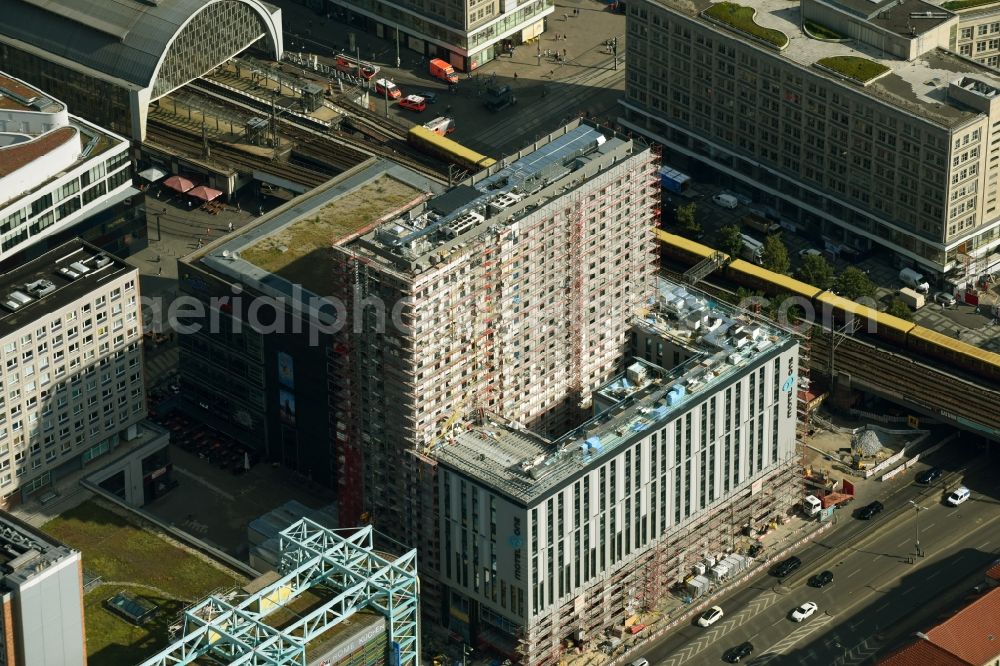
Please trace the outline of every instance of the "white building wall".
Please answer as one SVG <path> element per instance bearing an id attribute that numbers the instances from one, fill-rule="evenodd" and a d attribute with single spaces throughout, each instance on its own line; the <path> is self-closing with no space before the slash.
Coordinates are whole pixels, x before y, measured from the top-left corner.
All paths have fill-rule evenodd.
<path id="1" fill-rule="evenodd" d="M 94 282 L 95 289 L 72 303 L 25 323 L 21 328 L 0 338 L 0 379 L 6 390 L 0 397 L 0 495 L 9 500 L 19 489 L 28 494 L 47 484 L 51 470 L 78 456 L 85 462 L 112 449 L 120 433 L 144 418 L 145 408 L 137 275 L 136 270 L 102 283 Z"/>
<path id="2" fill-rule="evenodd" d="M 0 261 L 44 238 L 62 230 L 107 207 L 109 200 L 118 200 L 131 186 L 132 176 L 128 142 L 121 137 L 93 127 L 74 118 L 75 123 L 93 132 L 105 135 L 113 142 L 112 146 L 68 170 L 64 161 L 68 153 L 57 153 L 60 157 L 29 165 L 33 178 L 39 178 L 44 185 L 31 192 L 12 200 L 0 195 Z M 75 142 L 75 154 L 71 163 L 80 157 L 80 142 Z M 0 180 L 0 188 L 5 187 L 5 182 Z"/>
<path id="3" fill-rule="evenodd" d="M 69 115 L 66 106 L 54 101 L 60 108 L 54 111 L 33 111 L 14 109 L 8 109 L 0 110 L 0 132 L 10 132 L 35 135 L 40 135 L 69 124 Z"/>
<path id="4" fill-rule="evenodd" d="M 52 190 L 49 186 L 38 192 L 33 192 L 56 174 L 70 167 L 79 158 L 81 147 L 79 137 L 77 133 L 50 151 L 0 179 L 0 202 L 7 202 L 24 194 L 29 201 L 35 200 L 41 195 Z M 5 151 L 24 149 L 25 144 L 21 143 L 4 149 L 0 147 L 0 159 L 2 159 Z"/>
<path id="5" fill-rule="evenodd" d="M 654 428 L 578 478 L 526 508 L 495 494 L 497 534 L 494 542 L 490 539 L 489 510 L 479 509 L 478 539 L 481 554 L 492 543 L 503 590 L 515 585 L 525 594 L 524 613 L 492 601 L 492 590 L 477 584 L 470 571 L 467 581 L 459 575 L 464 551 L 473 559 L 472 493 L 488 498 L 491 492 L 447 466 L 441 469 L 442 580 L 513 624 L 530 625 L 534 618 L 555 609 L 583 591 L 632 563 L 673 528 L 699 520 L 705 513 L 784 464 L 795 452 L 795 379 L 799 348 L 794 346 L 724 383 L 710 396 L 692 396 L 685 410 Z M 462 551 L 462 483 L 466 490 L 467 550 Z M 701 413 L 704 405 L 706 419 L 704 447 L 702 437 Z M 751 381 L 754 385 L 754 405 L 750 405 Z M 705 479 L 702 484 L 702 450 L 704 454 Z M 581 554 L 576 555 L 578 531 Z M 729 396 L 729 418 L 727 422 L 727 391 Z M 759 387 L 763 369 L 763 393 Z M 638 484 L 635 464 L 638 452 Z M 705 485 L 704 506 L 700 496 Z M 713 419 L 716 437 L 711 438 Z M 690 417 L 690 437 L 686 426 Z M 685 480 L 690 465 L 690 481 Z"/>

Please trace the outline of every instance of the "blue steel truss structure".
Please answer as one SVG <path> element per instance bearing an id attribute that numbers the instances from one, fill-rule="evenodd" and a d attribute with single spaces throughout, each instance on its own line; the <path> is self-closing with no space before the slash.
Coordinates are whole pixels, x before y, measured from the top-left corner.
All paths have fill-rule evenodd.
<path id="1" fill-rule="evenodd" d="M 346 536 L 304 518 L 280 532 L 280 554 L 279 567 L 282 577 L 259 591 L 238 600 L 210 596 L 184 611 L 182 637 L 158 654 L 143 662 L 141 666 L 169 666 L 192 663 L 203 655 L 231 665 L 307 665 L 306 647 L 309 642 L 361 609 L 367 608 L 385 616 L 389 632 L 389 666 L 418 666 L 420 662 L 419 615 L 416 549 L 392 560 L 374 552 L 372 526 L 361 528 Z M 333 588 L 335 596 L 286 627 L 278 629 L 265 623 L 266 614 L 290 602 L 299 594 L 317 585 Z"/>

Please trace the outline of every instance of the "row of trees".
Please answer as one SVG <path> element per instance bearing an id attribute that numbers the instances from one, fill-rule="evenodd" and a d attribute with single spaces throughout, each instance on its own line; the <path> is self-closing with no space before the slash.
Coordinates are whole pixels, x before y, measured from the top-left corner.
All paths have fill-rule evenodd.
<path id="1" fill-rule="evenodd" d="M 826 258 L 819 254 L 808 254 L 803 257 L 795 275 L 799 279 L 824 290 L 833 289 L 840 295 L 851 300 L 855 300 L 862 297 L 874 299 L 876 295 L 877 285 L 861 270 L 853 266 L 846 267 L 839 275 L 835 274 L 834 268 Z M 769 235 L 764 242 L 761 265 L 768 270 L 782 274 L 788 274 L 790 267 L 790 260 L 787 248 L 778 235 Z M 741 229 L 734 224 L 721 228 L 719 249 L 733 257 L 739 256 L 742 249 Z M 887 309 L 887 313 L 907 320 L 912 319 L 912 311 L 901 299 L 893 298 Z"/>

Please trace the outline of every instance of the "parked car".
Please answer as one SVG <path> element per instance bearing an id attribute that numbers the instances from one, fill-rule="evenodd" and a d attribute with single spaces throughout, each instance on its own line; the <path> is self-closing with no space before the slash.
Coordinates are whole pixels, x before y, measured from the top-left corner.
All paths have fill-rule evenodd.
<path id="1" fill-rule="evenodd" d="M 791 619 L 796 622 L 801 622 L 811 616 L 817 611 L 818 607 L 815 602 L 807 602 L 792 611 L 791 615 Z"/>
<path id="2" fill-rule="evenodd" d="M 943 470 L 939 468 L 930 468 L 919 473 L 916 477 L 917 483 L 924 484 L 930 484 L 937 480 L 943 476 Z"/>
<path id="3" fill-rule="evenodd" d="M 935 302 L 943 306 L 948 307 L 954 306 L 956 303 L 956 299 L 952 294 L 945 292 L 937 292 L 934 297 Z"/>
<path id="4" fill-rule="evenodd" d="M 423 97 L 413 95 L 409 95 L 398 102 L 398 103 L 401 108 L 418 112 L 423 112 L 426 108 L 426 103 Z"/>
<path id="5" fill-rule="evenodd" d="M 812 248 L 806 248 L 798 252 L 800 258 L 804 258 L 807 256 L 823 256 L 822 251 Z"/>
<path id="6" fill-rule="evenodd" d="M 882 503 L 878 501 L 874 501 L 858 510 L 857 517 L 867 521 L 883 511 L 884 507 Z"/>
<path id="7" fill-rule="evenodd" d="M 950 506 L 957 506 L 963 503 L 969 499 L 971 495 L 971 493 L 969 489 L 963 486 L 958 488 L 947 496 L 946 501 Z"/>
<path id="8" fill-rule="evenodd" d="M 435 104 L 437 101 L 437 93 L 432 91 L 419 91 L 414 94 L 423 98 L 429 104 Z"/>
<path id="9" fill-rule="evenodd" d="M 737 663 L 741 661 L 741 659 L 751 655 L 754 649 L 752 643 L 748 642 L 745 642 L 728 650 L 724 653 L 723 658 L 727 663 Z"/>
<path id="10" fill-rule="evenodd" d="M 718 206 L 729 209 L 735 209 L 739 204 L 738 200 L 733 194 L 720 193 L 712 196 L 712 201 Z"/>
<path id="11" fill-rule="evenodd" d="M 713 606 L 702 614 L 700 618 L 698 619 L 697 624 L 702 627 L 710 627 L 722 618 L 724 614 L 720 606 Z"/>
<path id="12" fill-rule="evenodd" d="M 630 662 L 630 666 L 649 666 L 648 660 L 644 658 L 640 658 Z"/>
<path id="13" fill-rule="evenodd" d="M 776 577 L 782 578 L 787 576 L 800 568 L 802 563 L 798 557 L 793 556 L 774 566 L 771 573 Z"/>
<path id="14" fill-rule="evenodd" d="M 808 581 L 808 585 L 817 588 L 821 588 L 833 581 L 833 573 L 827 570 L 813 576 Z"/>

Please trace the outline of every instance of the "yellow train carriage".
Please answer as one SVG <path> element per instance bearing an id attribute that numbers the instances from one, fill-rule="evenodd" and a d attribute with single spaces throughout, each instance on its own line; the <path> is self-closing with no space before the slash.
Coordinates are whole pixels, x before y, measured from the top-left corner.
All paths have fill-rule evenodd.
<path id="1" fill-rule="evenodd" d="M 771 296 L 783 294 L 789 294 L 811 300 L 823 291 L 815 286 L 782 274 L 777 273 L 738 258 L 728 266 L 728 270 L 735 281 L 745 286 Z"/>
<path id="2" fill-rule="evenodd" d="M 909 332 L 907 348 L 952 364 L 996 382 L 1000 380 L 1000 354 L 988 351 L 918 325 L 913 327 Z"/>
<path id="3" fill-rule="evenodd" d="M 670 233 L 656 228 L 655 233 L 665 255 L 689 262 L 693 264 L 713 255 L 718 251 L 710 247 L 675 234 Z M 723 253 L 723 257 L 728 260 L 729 256 Z"/>
<path id="4" fill-rule="evenodd" d="M 440 135 L 422 126 L 413 126 L 408 133 L 408 139 L 410 144 L 431 154 L 470 170 L 480 170 L 488 168 L 496 163 L 495 159 L 480 154 L 464 146 L 453 140 Z"/>
<path id="5" fill-rule="evenodd" d="M 846 322 L 850 314 L 856 321 L 860 321 L 860 326 L 855 330 L 859 333 L 868 333 L 877 335 L 902 346 L 906 344 L 907 334 L 916 324 L 882 312 L 875 309 L 836 295 L 831 292 L 823 292 L 815 298 L 817 309 L 816 315 L 818 321 L 827 327 L 834 323 L 840 324 Z"/>

